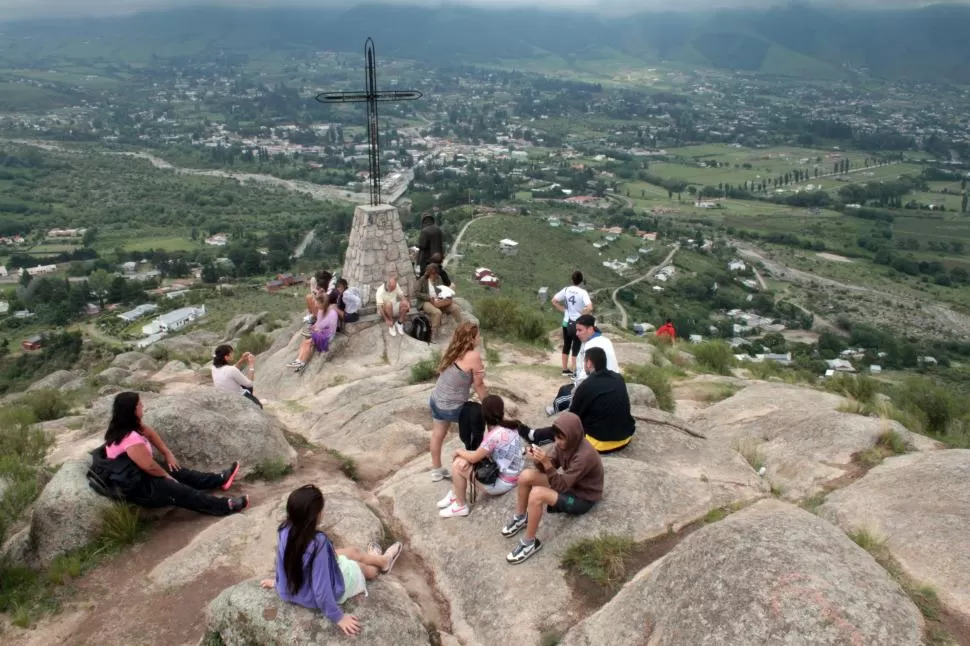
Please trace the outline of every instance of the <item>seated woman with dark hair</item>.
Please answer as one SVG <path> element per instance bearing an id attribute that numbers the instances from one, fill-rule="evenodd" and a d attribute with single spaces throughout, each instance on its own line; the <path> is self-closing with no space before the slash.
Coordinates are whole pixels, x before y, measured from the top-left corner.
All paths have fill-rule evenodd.
<path id="1" fill-rule="evenodd" d="M 241 394 L 261 408 L 263 404 L 253 395 L 253 385 L 255 356 L 249 352 L 245 352 L 233 366 L 233 347 L 227 344 L 218 346 L 215 350 L 211 371 L 214 388 L 231 393 Z M 242 374 L 238 367 L 244 362 L 248 362 L 248 378 Z"/>
<path id="2" fill-rule="evenodd" d="M 95 460 L 91 470 L 105 490 L 99 493 L 116 494 L 130 502 L 145 507 L 175 506 L 216 516 L 223 516 L 242 511 L 249 506 L 249 497 L 245 495 L 227 498 L 214 496 L 203 492 L 219 489 L 228 491 L 239 471 L 240 465 L 237 461 L 222 473 L 202 473 L 182 467 L 157 433 L 142 423 L 143 405 L 137 392 L 122 392 L 115 397 L 112 416 L 105 434 L 105 445 L 95 452 Z M 155 460 L 155 449 L 165 462 Z"/>

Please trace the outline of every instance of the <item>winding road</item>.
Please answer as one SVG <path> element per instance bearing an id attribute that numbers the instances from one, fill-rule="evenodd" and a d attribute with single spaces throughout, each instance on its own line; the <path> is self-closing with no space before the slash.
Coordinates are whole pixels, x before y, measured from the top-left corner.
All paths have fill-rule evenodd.
<path id="1" fill-rule="evenodd" d="M 492 213 L 477 217 L 475 217 L 464 225 L 450 248 L 447 256 L 443 262 L 443 267 L 446 268 L 449 266 L 451 260 L 456 257 L 460 257 L 457 251 L 460 243 L 467 230 L 472 223 L 493 217 Z"/>
<path id="2" fill-rule="evenodd" d="M 618 298 L 618 292 L 623 289 L 648 279 L 650 278 L 658 271 L 669 263 L 679 249 L 679 245 L 675 245 L 663 261 L 659 264 L 651 268 L 645 274 L 614 289 L 611 296 L 614 304 L 621 313 L 621 329 L 626 329 L 628 325 L 628 315 L 626 310 L 620 302 Z"/>

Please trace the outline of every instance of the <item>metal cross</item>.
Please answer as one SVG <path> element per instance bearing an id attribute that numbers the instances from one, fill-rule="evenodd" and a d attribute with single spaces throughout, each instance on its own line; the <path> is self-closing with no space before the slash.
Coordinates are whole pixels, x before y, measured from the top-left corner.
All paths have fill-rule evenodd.
<path id="1" fill-rule="evenodd" d="M 315 99 L 322 103 L 336 103 L 367 102 L 370 186 L 371 205 L 379 205 L 381 200 L 380 150 L 377 103 L 383 102 L 421 99 L 422 93 L 414 90 L 394 91 L 378 91 L 376 77 L 376 56 L 373 38 L 367 38 L 364 49 L 366 62 L 366 91 L 321 93 Z"/>

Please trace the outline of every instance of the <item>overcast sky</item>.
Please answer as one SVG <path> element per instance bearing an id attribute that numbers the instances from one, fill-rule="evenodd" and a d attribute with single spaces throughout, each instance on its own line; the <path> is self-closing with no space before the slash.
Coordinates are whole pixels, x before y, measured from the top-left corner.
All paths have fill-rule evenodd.
<path id="1" fill-rule="evenodd" d="M 321 8 L 332 6 L 344 7 L 360 3 L 353 0 L 54 0 L 0 0 L 0 19 L 12 19 L 28 17 L 126 14 L 141 10 L 194 5 L 202 6 L 221 5 L 239 7 L 268 7 L 307 6 Z M 410 5 L 428 5 L 455 4 L 494 8 L 507 7 L 582 9 L 610 13 L 624 13 L 654 9 L 674 10 L 697 9 L 708 9 L 716 7 L 750 7 L 783 4 L 778 0 L 450 0 L 446 2 L 439 0 L 371 0 L 379 2 Z M 848 7 L 896 7 L 934 4 L 933 0 L 810 0 L 811 2 Z M 970 0 L 949 0 L 954 3 L 969 4 Z"/>

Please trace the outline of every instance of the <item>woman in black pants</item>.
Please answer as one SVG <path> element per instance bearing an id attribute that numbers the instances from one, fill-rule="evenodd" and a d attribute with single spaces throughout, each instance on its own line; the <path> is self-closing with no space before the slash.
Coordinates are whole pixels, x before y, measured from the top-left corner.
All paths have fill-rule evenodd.
<path id="1" fill-rule="evenodd" d="M 122 392 L 115 397 L 112 417 L 105 435 L 105 445 L 97 450 L 92 470 L 110 492 L 140 506 L 153 507 L 176 506 L 211 515 L 222 516 L 242 511 L 249 506 L 249 496 L 219 497 L 204 492 L 218 489 L 225 491 L 230 488 L 241 466 L 236 461 L 222 473 L 202 473 L 182 467 L 156 432 L 142 423 L 143 407 L 137 392 Z M 155 449 L 162 460 L 156 461 Z"/>

